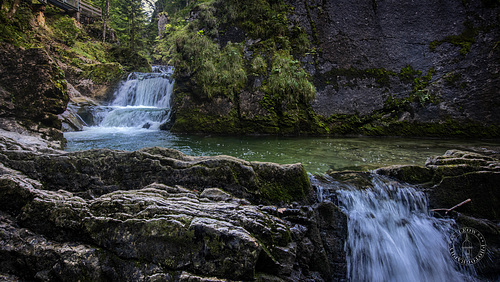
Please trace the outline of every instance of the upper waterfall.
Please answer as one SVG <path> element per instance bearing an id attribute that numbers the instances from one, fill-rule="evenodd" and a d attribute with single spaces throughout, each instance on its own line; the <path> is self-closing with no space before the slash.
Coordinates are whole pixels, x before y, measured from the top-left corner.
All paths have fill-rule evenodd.
<path id="1" fill-rule="evenodd" d="M 116 106 L 152 106 L 162 108 L 170 108 L 170 96 L 173 86 L 173 81 L 171 77 L 173 71 L 173 67 L 157 66 L 153 66 L 153 73 L 140 73 L 136 72 L 130 73 L 127 79 L 119 88 L 115 94 L 115 98 L 111 105 Z"/>
<path id="2" fill-rule="evenodd" d="M 130 73 L 126 81 L 123 81 L 114 94 L 114 99 L 107 108 L 105 107 L 94 113 L 95 119 L 100 120 L 99 127 L 138 127 L 154 129 L 158 129 L 163 124 L 169 121 L 171 107 L 170 103 L 174 82 L 171 76 L 173 72 L 173 68 L 164 66 L 153 66 L 153 73 L 142 73 L 136 72 Z"/>

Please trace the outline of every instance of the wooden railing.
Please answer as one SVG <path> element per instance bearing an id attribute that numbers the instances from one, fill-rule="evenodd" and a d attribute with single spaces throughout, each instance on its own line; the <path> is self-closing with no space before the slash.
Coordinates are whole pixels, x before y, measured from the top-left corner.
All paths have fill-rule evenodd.
<path id="1" fill-rule="evenodd" d="M 79 0 L 47 0 L 46 3 L 48 2 L 49 3 L 66 11 L 74 12 L 78 12 L 79 10 Z"/>
<path id="2" fill-rule="evenodd" d="M 101 18 L 101 9 L 85 1 L 81 0 L 41 0 L 42 3 L 49 3 L 64 10 L 68 12 L 75 12 L 77 19 L 80 19 L 81 14 L 82 15 L 87 18 Z"/>
<path id="3" fill-rule="evenodd" d="M 83 14 L 88 17 L 99 18 L 101 17 L 102 13 L 100 8 L 94 6 L 89 3 L 82 0 L 80 0 L 80 13 Z"/>

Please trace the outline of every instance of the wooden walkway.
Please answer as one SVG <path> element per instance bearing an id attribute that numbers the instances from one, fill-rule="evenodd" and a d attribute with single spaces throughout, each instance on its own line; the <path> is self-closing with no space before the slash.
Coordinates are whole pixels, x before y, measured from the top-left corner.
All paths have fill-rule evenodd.
<path id="1" fill-rule="evenodd" d="M 100 8 L 96 7 L 85 1 L 81 0 L 41 0 L 45 3 L 49 3 L 70 13 L 74 13 L 78 21 L 82 18 L 87 18 L 94 19 L 101 18 L 102 13 Z"/>

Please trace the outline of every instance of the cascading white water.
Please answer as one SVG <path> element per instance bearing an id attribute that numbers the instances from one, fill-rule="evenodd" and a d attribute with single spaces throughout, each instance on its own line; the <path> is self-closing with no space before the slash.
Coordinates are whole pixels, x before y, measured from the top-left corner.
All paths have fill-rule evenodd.
<path id="1" fill-rule="evenodd" d="M 335 194 L 342 209 L 348 216 L 348 236 L 346 244 L 348 278 L 352 281 L 469 281 L 474 279 L 469 275 L 463 274 L 451 257 L 449 250 L 449 241 L 454 222 L 450 220 L 438 219 L 430 216 L 425 195 L 412 187 L 395 182 L 379 176 L 372 176 L 372 187 L 362 189 L 346 186 L 340 187 L 334 181 L 329 184 L 337 187 L 325 187 L 325 185 L 317 185 L 320 200 L 325 200 Z"/>
<path id="2" fill-rule="evenodd" d="M 170 117 L 171 97 L 174 82 L 171 76 L 174 68 L 161 66 L 155 66 L 152 73 L 132 73 L 128 76 L 127 80 L 123 82 L 115 93 L 115 98 L 110 106 L 101 108 L 100 112 L 93 117 L 100 120 L 99 127 L 124 127 L 157 129 L 163 124 L 169 121 Z"/>

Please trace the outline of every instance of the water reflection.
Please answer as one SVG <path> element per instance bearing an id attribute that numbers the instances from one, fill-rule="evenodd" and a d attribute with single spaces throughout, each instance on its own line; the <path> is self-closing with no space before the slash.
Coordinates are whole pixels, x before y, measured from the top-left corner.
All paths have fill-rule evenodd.
<path id="1" fill-rule="evenodd" d="M 500 141 L 418 139 L 394 138 L 345 138 L 311 137 L 244 136 L 240 137 L 216 136 L 178 135 L 165 131 L 155 131 L 143 129 L 117 128 L 88 128 L 84 131 L 64 133 L 68 141 L 66 151 L 72 151 L 99 148 L 106 148 L 131 151 L 146 147 L 160 146 L 175 149 L 189 155 L 229 155 L 250 161 L 265 161 L 281 163 L 294 163 L 301 162 L 309 172 L 316 173 L 325 172 L 329 169 L 352 169 L 357 170 L 370 169 L 383 166 L 401 164 L 423 164 L 429 156 L 444 154 L 446 150 L 458 148 L 500 146 Z"/>

